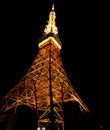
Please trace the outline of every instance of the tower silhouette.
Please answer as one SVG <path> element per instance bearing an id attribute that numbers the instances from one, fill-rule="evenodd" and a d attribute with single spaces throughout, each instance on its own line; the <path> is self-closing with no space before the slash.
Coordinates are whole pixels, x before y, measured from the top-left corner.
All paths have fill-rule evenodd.
<path id="1" fill-rule="evenodd" d="M 36 114 L 37 116 L 37 127 L 40 128 L 46 128 L 46 130 L 64 130 L 64 113 L 63 104 L 70 101 L 74 102 L 77 101 L 81 109 L 87 112 L 89 111 L 88 107 L 87 107 L 78 95 L 74 89 L 67 76 L 63 66 L 60 54 L 60 52 L 62 45 L 58 35 L 58 29 L 56 25 L 55 18 L 56 20 L 56 14 L 54 9 L 54 5 L 52 5 L 52 8 L 49 15 L 49 19 L 47 24 L 44 30 L 44 34 L 43 35 L 39 40 L 38 46 L 39 48 L 38 53 L 36 57 L 28 71 L 15 87 L 4 97 L 0 100 L 0 120 L 4 120 L 6 116 L 6 112 L 12 110 L 10 109 L 14 109 L 14 112 L 16 112 L 17 107 L 23 105 L 29 106 Z"/>

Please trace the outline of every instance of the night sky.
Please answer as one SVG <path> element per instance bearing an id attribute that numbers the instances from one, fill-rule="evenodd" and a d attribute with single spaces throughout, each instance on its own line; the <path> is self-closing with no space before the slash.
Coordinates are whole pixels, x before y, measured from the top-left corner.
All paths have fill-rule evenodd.
<path id="1" fill-rule="evenodd" d="M 109 78 L 109 50 L 109 43 L 107 39 L 108 35 L 107 31 L 108 29 L 108 18 L 107 14 L 108 10 L 104 3 L 78 1 L 78 2 L 62 0 L 39 0 L 37 3 L 37 0 L 35 1 L 24 2 L 20 1 L 5 1 L 1 3 L 2 9 L 1 7 L 0 24 L 0 72 L 0 99 L 4 96 L 18 83 L 20 79 L 24 76 L 31 65 L 38 51 L 38 39 L 42 37 L 45 26 L 47 23 L 49 14 L 53 1 L 55 5 L 56 17 L 56 24 L 58 28 L 59 33 L 59 37 L 62 43 L 61 55 L 65 70 L 74 88 L 93 114 L 98 123 L 106 129 L 109 129 L 108 122 L 110 122 L 109 107 L 109 85 L 110 87 Z"/>

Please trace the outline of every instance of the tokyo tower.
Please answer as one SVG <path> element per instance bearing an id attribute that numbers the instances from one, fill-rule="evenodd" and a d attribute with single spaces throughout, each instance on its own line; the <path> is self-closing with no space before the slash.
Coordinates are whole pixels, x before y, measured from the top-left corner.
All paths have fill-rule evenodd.
<path id="1" fill-rule="evenodd" d="M 9 93 L 0 100 L 0 121 L 4 120 L 6 117 L 6 113 L 11 110 L 14 109 L 15 114 L 18 106 L 24 105 L 28 106 L 36 113 L 37 119 L 37 130 L 64 130 L 64 113 L 63 104 L 70 101 L 74 102 L 78 102 L 79 105 L 81 109 L 87 112 L 89 112 L 88 108 L 81 99 L 78 95 L 76 91 L 74 89 L 67 76 L 63 66 L 60 54 L 60 49 L 61 51 L 62 44 L 58 36 L 58 29 L 56 25 L 56 14 L 54 8 L 54 3 L 51 10 L 49 14 L 49 19 L 47 24 L 45 27 L 43 36 L 39 39 L 38 47 L 39 47 L 38 53 L 30 68 L 29 69 L 22 79 L 13 88 Z"/>

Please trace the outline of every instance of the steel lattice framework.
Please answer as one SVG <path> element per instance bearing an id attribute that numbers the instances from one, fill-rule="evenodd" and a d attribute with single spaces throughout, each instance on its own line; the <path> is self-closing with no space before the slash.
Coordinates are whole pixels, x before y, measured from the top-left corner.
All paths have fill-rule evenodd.
<path id="1" fill-rule="evenodd" d="M 55 25 L 55 14 L 54 7 L 52 7 L 52 11 L 50 12 L 49 21 L 50 21 L 46 27 L 44 36 L 39 40 L 39 50 L 37 55 L 34 61 L 26 74 L 19 82 L 0 102 L 0 113 L 3 113 L 13 108 L 16 110 L 17 107 L 21 105 L 25 105 L 29 106 L 32 110 L 37 112 L 38 126 L 40 127 L 44 127 L 49 128 L 47 127 L 51 124 L 55 124 L 57 130 L 64 130 L 64 120 L 63 103 L 65 102 L 74 101 L 72 102 L 77 101 L 83 110 L 88 111 L 89 111 L 87 107 L 75 91 L 66 74 L 62 62 L 60 54 L 60 52 L 62 44 L 57 35 L 57 29 Z M 53 19 L 54 23 L 51 21 Z"/>

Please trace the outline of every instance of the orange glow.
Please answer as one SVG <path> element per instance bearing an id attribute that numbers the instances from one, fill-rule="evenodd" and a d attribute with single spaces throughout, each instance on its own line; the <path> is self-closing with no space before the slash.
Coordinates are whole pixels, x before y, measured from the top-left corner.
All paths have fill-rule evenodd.
<path id="1" fill-rule="evenodd" d="M 0 113 L 2 113 L 16 107 L 20 105 L 25 105 L 29 106 L 32 110 L 36 112 L 37 111 L 38 124 L 39 128 L 38 129 L 42 128 L 42 130 L 44 130 L 43 126 L 44 128 L 48 127 L 51 122 L 51 120 L 50 115 L 53 111 L 54 121 L 57 127 L 57 130 L 64 130 L 64 118 L 63 103 L 65 102 L 74 101 L 72 102 L 77 101 L 79 104 L 82 110 L 89 112 L 89 110 L 87 107 L 78 95 L 74 89 L 68 78 L 64 69 L 62 61 L 60 56 L 61 44 L 55 39 L 54 34 L 53 36 L 49 36 L 42 40 L 38 45 L 39 46 L 39 50 L 37 55 L 31 66 L 26 74 L 14 88 L 0 101 Z M 54 5 L 52 8 L 52 12 L 50 13 L 49 20 L 45 33 L 51 33 L 56 34 L 58 33 L 55 24 L 55 18 L 56 16 L 54 10 Z M 53 31 L 49 30 L 50 28 L 49 29 L 50 25 Z M 60 41 L 58 37 L 56 38 Z"/>

